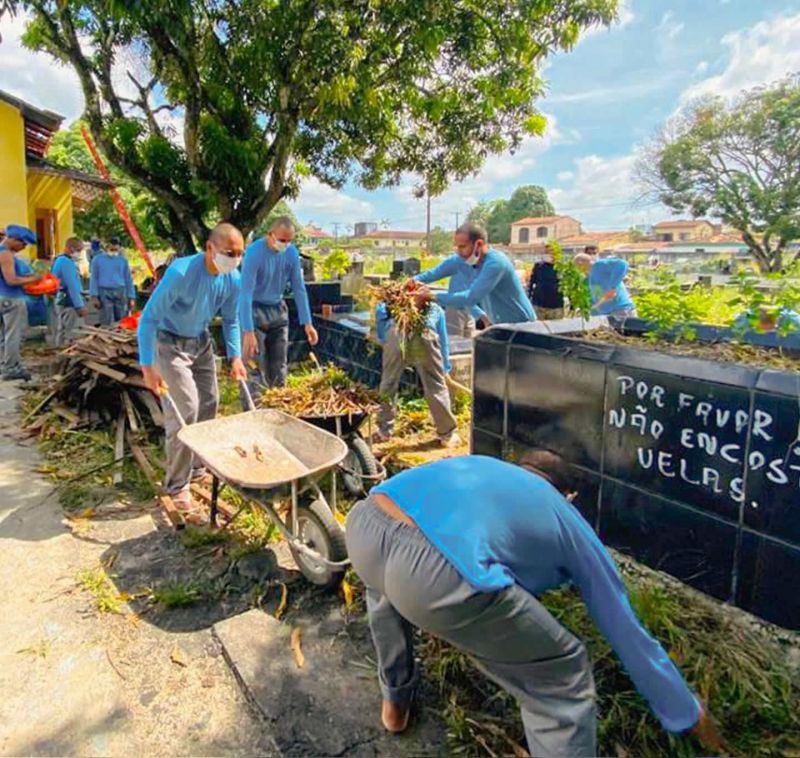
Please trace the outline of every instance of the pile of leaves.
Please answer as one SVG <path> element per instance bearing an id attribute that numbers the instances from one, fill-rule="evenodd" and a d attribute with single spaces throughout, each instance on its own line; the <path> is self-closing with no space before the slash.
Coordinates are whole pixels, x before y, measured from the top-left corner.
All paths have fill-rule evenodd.
<path id="1" fill-rule="evenodd" d="M 427 321 L 432 303 L 427 303 L 421 307 L 417 303 L 413 288 L 408 287 L 408 280 L 394 280 L 370 288 L 370 297 L 373 308 L 379 303 L 384 303 L 401 339 L 405 341 L 421 336 L 427 327 Z"/>
<path id="2" fill-rule="evenodd" d="M 550 245 L 552 251 L 554 268 L 559 281 L 559 288 L 563 297 L 568 301 L 570 311 L 574 314 L 579 315 L 584 319 L 588 320 L 591 316 L 592 301 L 587 278 L 577 267 L 571 257 L 565 256 L 559 244 L 552 241 Z"/>
<path id="3" fill-rule="evenodd" d="M 378 395 L 361 384 L 353 380 L 342 369 L 330 364 L 321 369 L 314 369 L 290 375 L 287 387 L 267 389 L 260 397 L 258 406 L 282 411 L 298 417 L 319 418 L 370 412 L 378 407 Z"/>

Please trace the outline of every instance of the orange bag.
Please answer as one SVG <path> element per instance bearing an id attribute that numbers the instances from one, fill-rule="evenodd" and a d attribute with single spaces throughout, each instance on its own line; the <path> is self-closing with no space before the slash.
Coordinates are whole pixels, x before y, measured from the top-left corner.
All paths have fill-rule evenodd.
<path id="1" fill-rule="evenodd" d="M 58 291 L 60 287 L 60 280 L 51 273 L 48 272 L 37 282 L 23 286 L 23 290 L 28 294 L 34 296 L 55 295 Z"/>
<path id="2" fill-rule="evenodd" d="M 121 319 L 119 323 L 120 328 L 130 331 L 136 331 L 138 328 L 141 312 L 136 312 L 132 314 Z"/>

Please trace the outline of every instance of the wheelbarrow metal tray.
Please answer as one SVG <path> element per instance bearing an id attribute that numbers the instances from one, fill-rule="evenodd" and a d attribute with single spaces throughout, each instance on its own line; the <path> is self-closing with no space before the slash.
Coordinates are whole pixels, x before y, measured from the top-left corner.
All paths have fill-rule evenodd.
<path id="1" fill-rule="evenodd" d="M 245 489 L 268 489 L 323 472 L 341 462 L 348 453 L 346 444 L 333 434 L 280 411 L 263 409 L 183 426 L 177 437 L 214 473 L 222 480 Z"/>
<path id="2" fill-rule="evenodd" d="M 302 420 L 331 433 L 335 433 L 337 429 L 337 419 L 340 419 L 340 428 L 343 436 L 347 436 L 357 431 L 366 419 L 368 415 L 367 411 L 336 415 L 324 416 L 299 416 Z"/>

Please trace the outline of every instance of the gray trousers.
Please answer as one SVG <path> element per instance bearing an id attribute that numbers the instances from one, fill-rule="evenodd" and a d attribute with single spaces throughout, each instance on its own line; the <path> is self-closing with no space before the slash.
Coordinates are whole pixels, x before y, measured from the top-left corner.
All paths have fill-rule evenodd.
<path id="1" fill-rule="evenodd" d="M 451 411 L 450 397 L 446 382 L 442 355 L 438 337 L 432 330 L 427 330 L 422 337 L 413 339 L 406 344 L 404 356 L 396 328 L 393 323 L 388 330 L 383 346 L 382 365 L 382 374 L 380 387 L 381 405 L 378 417 L 379 428 L 382 433 L 391 435 L 396 417 L 396 400 L 404 368 L 408 363 L 414 367 L 422 383 L 424 395 L 428 402 L 437 432 L 441 436 L 446 436 L 456 429 L 457 423 Z"/>
<path id="2" fill-rule="evenodd" d="M 465 310 L 447 307 L 445 310 L 446 322 L 446 327 L 448 335 L 458 337 L 473 338 L 476 326 L 475 321 L 471 314 Z"/>
<path id="3" fill-rule="evenodd" d="M 129 314 L 128 301 L 124 288 L 99 288 L 98 295 L 101 305 L 99 317 L 99 321 L 101 325 L 108 326 L 116 323 Z"/>
<path id="4" fill-rule="evenodd" d="M 0 374 L 12 374 L 24 370 L 21 358 L 21 348 L 28 325 L 27 301 L 24 297 L 0 300 Z"/>
<path id="5" fill-rule="evenodd" d="M 516 584 L 499 592 L 480 592 L 471 587 L 417 528 L 391 518 L 369 498 L 357 504 L 348 516 L 346 535 L 348 553 L 354 569 L 365 583 L 370 627 L 377 655 L 380 686 L 384 699 L 403 705 L 411 702 L 418 676 L 414 657 L 412 624 L 444 640 L 469 655 L 480 670 L 519 701 L 530 754 L 541 758 L 596 756 L 596 726 L 595 691 L 590 662 L 584 645 L 552 617 L 536 598 Z"/>
<path id="6" fill-rule="evenodd" d="M 185 338 L 160 330 L 157 345 L 157 360 L 159 369 L 172 397 L 186 424 L 212 419 L 216 416 L 219 395 L 215 360 L 212 341 L 209 334 L 196 338 Z M 192 477 L 201 468 L 195 466 L 193 454 L 176 438 L 181 425 L 170 404 L 162 403 L 165 420 L 166 470 L 164 488 L 168 494 L 174 495 L 188 488 Z"/>
<path id="7" fill-rule="evenodd" d="M 65 347 L 71 344 L 75 338 L 75 330 L 83 324 L 83 319 L 78 314 L 75 308 L 55 302 L 53 306 L 53 326 L 55 331 L 54 344 L 57 347 Z"/>
<path id="8" fill-rule="evenodd" d="M 284 300 L 280 304 L 274 305 L 255 304 L 253 310 L 255 333 L 258 344 L 258 371 L 249 370 L 251 391 L 255 391 L 257 386 L 278 387 L 285 387 L 288 370 L 288 351 L 289 323 L 288 308 Z"/>

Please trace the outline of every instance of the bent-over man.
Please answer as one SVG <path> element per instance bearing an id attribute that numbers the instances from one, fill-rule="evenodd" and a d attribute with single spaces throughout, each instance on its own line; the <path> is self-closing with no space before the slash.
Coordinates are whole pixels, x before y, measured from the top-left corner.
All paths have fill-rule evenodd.
<path id="1" fill-rule="evenodd" d="M 213 342 L 209 330 L 209 323 L 217 314 L 221 314 L 227 356 L 230 361 L 232 379 L 246 380 L 246 371 L 241 358 L 241 337 L 238 318 L 238 301 L 240 290 L 240 275 L 237 268 L 243 254 L 244 244 L 241 232 L 231 224 L 221 223 L 212 231 L 203 253 L 177 259 L 170 265 L 142 313 L 138 330 L 140 360 L 147 388 L 158 394 L 168 390 L 186 424 L 215 418 L 219 397 Z M 190 486 L 191 479 L 202 476 L 202 469 L 194 466 L 193 454 L 176 438 L 181 425 L 169 403 L 165 401 L 166 462 L 165 489 L 180 510 L 190 513 L 193 509 Z"/>
<path id="2" fill-rule="evenodd" d="M 239 314 L 243 332 L 243 346 L 244 360 L 249 363 L 255 355 L 259 355 L 259 383 L 268 387 L 285 386 L 288 369 L 289 316 L 284 294 L 290 282 L 299 319 L 309 343 L 312 347 L 318 343 L 318 335 L 312 323 L 308 297 L 303 277 L 299 251 L 292 242 L 295 235 L 294 223 L 287 217 L 279 217 L 274 221 L 265 237 L 251 243 L 247 248 L 242 269 L 243 278 Z"/>
<path id="3" fill-rule="evenodd" d="M 493 458 L 477 456 L 450 458 L 405 471 L 377 486 L 349 513 L 346 535 L 352 566 L 365 583 L 370 627 L 377 654 L 384 726 L 393 733 L 405 730 L 418 674 L 414 655 L 412 624 L 441 638 L 470 655 L 478 668 L 519 700 L 529 749 L 534 756 L 597 756 L 595 691 L 590 661 L 583 643 L 563 627 L 535 597 L 568 581 L 576 585 L 595 623 L 611 644 L 637 688 L 665 729 L 675 733 L 693 729 L 704 719 L 702 707 L 661 645 L 646 631 L 632 609 L 612 557 L 566 495 L 571 492 L 568 469 L 561 459 L 546 451 L 536 451 L 524 463 L 529 470 Z"/>
<path id="4" fill-rule="evenodd" d="M 636 315 L 635 305 L 624 283 L 625 278 L 629 269 L 629 263 L 619 258 L 612 258 L 596 259 L 595 248 L 589 247 L 586 252 L 577 254 L 573 260 L 578 269 L 587 276 L 592 302 L 591 314 L 601 316 L 611 316 L 621 318 L 632 317 Z"/>

